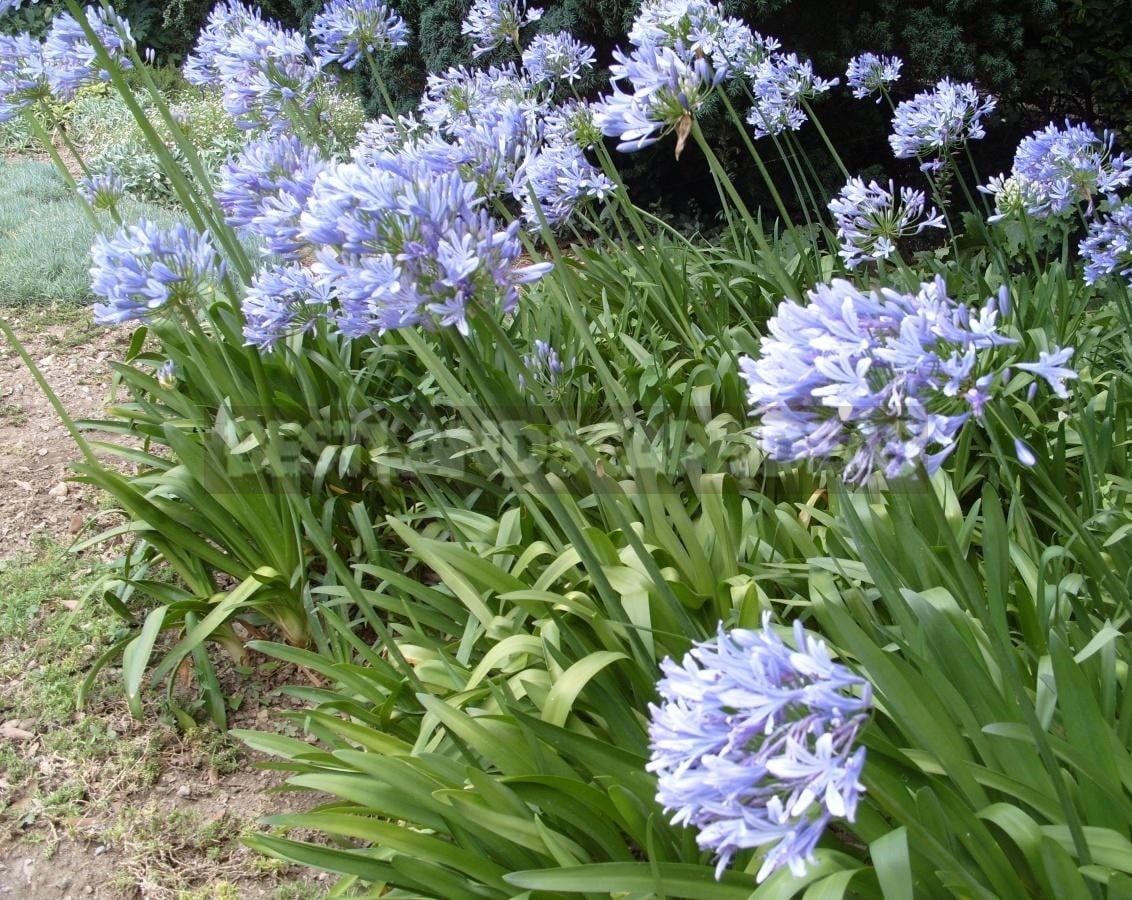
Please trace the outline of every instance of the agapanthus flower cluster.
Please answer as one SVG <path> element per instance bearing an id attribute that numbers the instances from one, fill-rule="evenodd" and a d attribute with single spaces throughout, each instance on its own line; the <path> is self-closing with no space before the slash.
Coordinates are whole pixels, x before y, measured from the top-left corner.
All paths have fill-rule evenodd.
<path id="1" fill-rule="evenodd" d="M 319 62 L 313 57 L 302 35 L 261 19 L 259 14 L 235 0 L 230 0 L 214 9 L 184 69 L 185 79 L 200 86 L 213 85 L 222 89 L 222 105 L 238 126 L 245 129 L 265 129 L 276 132 L 290 129 L 290 115 L 293 109 L 308 110 L 315 101 L 319 84 L 325 79 Z"/>
<path id="2" fill-rule="evenodd" d="M 91 250 L 92 291 L 107 301 L 93 304 L 93 319 L 100 324 L 118 324 L 132 320 L 144 320 L 155 311 L 175 303 L 192 304 L 206 299 L 224 275 L 223 262 L 207 237 L 181 223 L 165 230 L 147 219 L 121 229 L 113 236 L 97 235 Z"/>
<path id="3" fill-rule="evenodd" d="M 77 185 L 79 194 L 95 209 L 104 211 L 113 209 L 125 196 L 127 188 L 125 180 L 118 174 L 113 172 L 106 172 L 93 174 L 80 180 Z"/>
<path id="4" fill-rule="evenodd" d="M 902 60 L 895 56 L 884 56 L 867 52 L 851 58 L 846 73 L 848 86 L 852 88 L 853 96 L 858 99 L 863 99 L 875 93 L 881 95 L 887 90 L 888 86 L 898 80 L 903 64 Z M 881 102 L 882 96 L 878 96 L 877 102 Z"/>
<path id="5" fill-rule="evenodd" d="M 789 130 L 798 130 L 808 119 L 801 104 L 826 92 L 838 83 L 838 79 L 824 79 L 815 75 L 811 61 L 799 59 L 796 54 L 770 54 L 749 72 L 754 103 L 746 119 L 753 126 L 756 137 L 774 136 Z"/>
<path id="6" fill-rule="evenodd" d="M 1023 139 L 1018 146 L 1010 175 L 994 179 L 982 190 L 996 197 L 996 214 L 991 221 L 1000 219 L 1017 211 L 1019 207 L 1032 217 L 1043 218 L 1076 210 L 1084 202 L 1090 214 L 1098 197 L 1114 197 L 1117 190 L 1132 182 L 1132 163 L 1122 154 L 1113 154 L 1114 135 L 1109 131 L 1099 135 L 1086 125 L 1073 125 L 1067 121 L 1063 130 L 1052 124 Z"/>
<path id="7" fill-rule="evenodd" d="M 350 151 L 352 159 L 358 163 L 373 155 L 392 153 L 416 142 L 432 132 L 414 114 L 400 114 L 396 118 L 383 114 L 376 119 L 365 122 L 360 130 Z"/>
<path id="8" fill-rule="evenodd" d="M 329 285 L 320 279 L 306 266 L 296 263 L 267 267 L 256 274 L 248 287 L 241 305 L 245 320 L 244 335 L 247 345 L 270 351 L 287 334 L 311 327 L 329 312 L 331 305 Z"/>
<path id="9" fill-rule="evenodd" d="M 553 389 L 557 387 L 558 381 L 564 370 L 563 363 L 556 349 L 547 341 L 540 339 L 535 339 L 531 353 L 523 355 L 523 362 L 532 378 L 548 389 Z M 521 373 L 518 377 L 519 388 L 527 388 L 527 376 Z"/>
<path id="10" fill-rule="evenodd" d="M 696 57 L 690 61 L 672 48 L 644 45 L 627 54 L 614 50 L 615 63 L 610 66 L 614 90 L 613 94 L 602 97 L 594 107 L 594 121 L 604 134 L 621 138 L 617 148 L 622 151 L 636 151 L 654 143 L 672 131 L 677 133 L 677 156 L 681 152 L 697 111 L 724 77 L 724 72 L 714 70 L 706 58 Z M 617 82 L 627 81 L 632 92 L 625 92 Z"/>
<path id="11" fill-rule="evenodd" d="M 1080 246 L 1080 253 L 1085 262 L 1084 281 L 1091 285 L 1107 275 L 1119 275 L 1132 283 L 1132 204 L 1126 201 L 1114 206 L 1108 213 L 1099 216 L 1090 222 L 1086 236 Z"/>
<path id="12" fill-rule="evenodd" d="M 967 141 L 985 137 L 982 118 L 994 110 L 998 102 L 992 97 L 980 95 L 975 86 L 969 83 L 955 83 L 944 77 L 932 90 L 919 93 L 910 100 L 903 101 L 897 106 L 893 122 L 894 132 L 888 138 L 897 158 L 912 158 L 941 157 Z"/>
<path id="13" fill-rule="evenodd" d="M 8 121 L 21 111 L 52 95 L 41 44 L 25 33 L 12 36 L 0 35 L 0 122 Z"/>
<path id="14" fill-rule="evenodd" d="M 352 69 L 365 60 L 366 53 L 385 53 L 394 49 L 408 46 L 409 28 L 401 17 L 389 6 L 376 0 L 331 0 L 312 20 L 310 32 L 323 63 L 337 62 L 347 69 Z"/>
<path id="15" fill-rule="evenodd" d="M 707 58 L 713 70 L 725 77 L 733 70 L 749 65 L 769 53 L 765 39 L 755 35 L 748 26 L 739 19 L 725 16 L 720 6 L 710 0 L 644 0 L 628 32 L 629 42 L 636 47 L 664 47 L 674 51 L 690 64 L 696 58 Z"/>
<path id="16" fill-rule="evenodd" d="M 47 77 L 55 96 L 62 101 L 72 99 L 79 88 L 98 80 L 109 81 L 110 73 L 98 63 L 96 52 L 80 22 L 69 13 L 64 12 L 55 17 L 43 44 L 43 54 L 47 69 Z M 85 15 L 98 40 L 118 66 L 125 69 L 132 68 L 132 62 L 126 54 L 133 42 L 128 23 L 109 8 L 90 6 L 85 9 Z"/>
<path id="17" fill-rule="evenodd" d="M 615 189 L 613 182 L 589 162 L 576 144 L 548 144 L 528 156 L 519 169 L 514 179 L 513 194 L 521 204 L 523 219 L 536 230 L 541 226 L 540 211 L 549 226 L 557 226 L 568 220 L 580 201 L 589 198 L 603 199 Z"/>
<path id="18" fill-rule="evenodd" d="M 302 217 L 305 238 L 318 247 L 313 272 L 326 283 L 338 303 L 337 327 L 347 336 L 355 337 L 418 324 L 452 326 L 467 333 L 469 316 L 477 307 L 508 312 L 516 305 L 519 284 L 539 279 L 551 268 L 549 264 L 520 265 L 519 221 L 503 229 L 486 210 L 476 184 L 465 180 L 459 171 L 433 168 L 427 159 L 409 154 L 372 157 L 367 164 L 341 163 L 320 174 Z"/>
<path id="19" fill-rule="evenodd" d="M 954 448 L 959 429 L 972 417 L 979 418 L 1003 374 L 988 357 L 996 348 L 1016 342 L 1000 332 L 999 317 L 1007 303 L 1005 289 L 978 309 L 951 300 L 940 277 L 911 294 L 885 289 L 865 293 L 840 278 L 811 290 L 806 304 L 784 299 L 768 324 L 758 358 L 741 360 L 752 410 L 760 421 L 753 431 L 770 458 L 781 461 L 845 459 L 844 481 L 863 484 L 878 469 L 891 479 L 908 473 L 920 464 L 931 475 Z M 1059 395 L 1067 374 L 1033 363 L 1011 364 L 1047 379 Z M 1072 350 L 1054 350 L 1063 363 Z"/>
<path id="20" fill-rule="evenodd" d="M 221 0 L 212 9 L 199 34 L 193 50 L 186 59 L 181 72 L 189 83 L 200 87 L 223 86 L 219 68 L 219 61 L 226 52 L 229 40 L 245 30 L 257 29 L 264 24 L 258 8 L 249 7 L 239 0 Z"/>
<path id="21" fill-rule="evenodd" d="M 542 120 L 544 140 L 549 144 L 572 145 L 584 150 L 595 146 L 601 139 L 602 133 L 594 120 L 594 107 L 588 102 L 576 100 L 569 100 L 546 111 Z"/>
<path id="22" fill-rule="evenodd" d="M 474 39 L 473 56 L 478 57 L 509 41 L 518 46 L 520 28 L 542 19 L 543 11 L 539 8 L 528 8 L 526 0 L 474 0 L 462 25 L 461 33 Z"/>
<path id="23" fill-rule="evenodd" d="M 919 234 L 926 228 L 943 228 L 945 223 L 942 214 L 935 208 L 925 209 L 925 192 L 905 187 L 897 189 L 891 179 L 886 188 L 874 181 L 866 185 L 863 179 L 856 177 L 850 179 L 828 206 L 833 215 L 840 246 L 839 254 L 850 269 L 867 262 L 889 258 L 896 253 L 898 240 Z"/>
<path id="24" fill-rule="evenodd" d="M 428 76 L 425 90 L 418 107 L 419 116 L 423 122 L 443 135 L 450 136 L 475 127 L 476 121 L 498 104 L 512 101 L 524 107 L 535 117 L 541 112 L 541 102 L 537 97 L 534 83 L 522 72 L 512 64 L 480 70 L 463 67 L 452 67 L 441 73 L 433 73 Z"/>
<path id="25" fill-rule="evenodd" d="M 0 16 L 7 14 L 20 8 L 24 5 L 25 0 L 0 0 Z M 31 0 L 32 3 L 37 2 L 37 0 Z"/>
<path id="26" fill-rule="evenodd" d="M 290 134 L 263 137 L 249 144 L 221 168 L 219 184 L 216 195 L 228 223 L 259 239 L 269 252 L 286 256 L 298 253 L 305 245 L 300 235 L 300 216 L 318 176 L 328 165 L 318 152 Z"/>
<path id="27" fill-rule="evenodd" d="M 650 706 L 650 771 L 658 775 L 657 801 L 673 815 L 672 824 L 696 827 L 699 847 L 717 854 L 717 880 L 736 852 L 758 847 L 764 855 L 756 880 L 760 882 L 785 865 L 797 876 L 803 875 L 817 844 L 832 818 L 854 821 L 867 751 L 854 745 L 872 706 L 871 685 L 846 667 L 833 661 L 824 642 L 805 631 L 799 621 L 794 624 L 794 648 L 787 646 L 773 629 L 767 612 L 761 630 L 725 630 L 721 622 L 716 638 L 695 645 L 680 663 L 666 658 L 661 666 L 664 676 L 657 686 L 662 703 Z"/>
<path id="28" fill-rule="evenodd" d="M 579 79 L 584 71 L 592 68 L 596 60 L 594 47 L 578 40 L 567 32 L 558 32 L 550 34 L 540 34 L 535 36 L 522 53 L 523 68 L 533 82 L 548 82 L 565 81 L 572 84 Z"/>

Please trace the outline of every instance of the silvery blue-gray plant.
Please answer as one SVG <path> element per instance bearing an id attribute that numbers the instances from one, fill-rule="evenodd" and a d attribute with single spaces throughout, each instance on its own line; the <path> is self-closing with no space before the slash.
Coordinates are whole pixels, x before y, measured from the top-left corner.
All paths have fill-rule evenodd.
<path id="1" fill-rule="evenodd" d="M 461 32 L 474 40 L 473 56 L 478 57 L 508 42 L 519 47 L 519 32 L 525 26 L 541 19 L 544 12 L 539 8 L 527 8 L 527 0 L 474 0 L 462 25 Z"/>
<path id="2" fill-rule="evenodd" d="M 347 69 L 353 69 L 365 60 L 366 53 L 383 53 L 408 46 L 410 32 L 408 27 L 399 14 L 386 4 L 375 0 L 330 0 L 312 20 L 310 30 L 313 41 L 323 63 L 337 62 Z"/>
<path id="3" fill-rule="evenodd" d="M 887 189 L 873 181 L 867 185 L 862 178 L 856 177 L 850 179 L 828 206 L 833 215 L 840 246 L 839 253 L 848 268 L 854 268 L 866 262 L 890 258 L 896 253 L 898 240 L 920 234 L 925 228 L 944 228 L 944 218 L 938 210 L 931 208 L 926 211 L 924 192 L 905 187 L 898 189 L 890 179 Z"/>
<path id="4" fill-rule="evenodd" d="M 846 73 L 847 84 L 852 90 L 853 96 L 860 100 L 877 93 L 877 103 L 881 102 L 888 86 L 898 80 L 903 64 L 902 60 L 895 56 L 884 56 L 867 52 L 851 58 Z"/>
<path id="5" fill-rule="evenodd" d="M 844 482 L 863 484 L 878 470 L 891 479 L 911 473 L 920 465 L 930 476 L 953 450 L 960 430 L 970 418 L 981 419 L 985 406 L 1004 382 L 1003 367 L 990 358 L 996 349 L 1017 342 L 1001 333 L 999 319 L 1008 305 L 1005 289 L 978 309 L 949 299 L 943 278 L 938 277 L 911 294 L 884 288 L 866 293 L 840 278 L 811 290 L 806 304 L 784 299 L 768 323 L 758 357 L 741 359 L 740 368 L 748 385 L 750 408 L 759 421 L 753 432 L 768 455 L 778 461 L 842 459 Z M 1017 366 L 1047 380 L 1060 397 L 1072 372 L 1062 367 L 1073 351 L 1055 348 L 1050 356 Z"/>
<path id="6" fill-rule="evenodd" d="M 896 108 L 893 123 L 893 133 L 888 137 L 896 158 L 933 158 L 937 161 L 968 141 L 982 138 L 986 135 L 981 119 L 995 109 L 997 102 L 993 97 L 980 95 L 975 86 L 967 82 L 956 83 L 944 77 L 932 90 L 918 93 L 912 99 L 903 101 Z"/>
<path id="7" fill-rule="evenodd" d="M 1084 281 L 1090 285 L 1107 276 L 1118 275 L 1132 283 L 1132 203 L 1125 201 L 1116 205 L 1107 212 L 1098 216 L 1089 223 L 1087 233 L 1080 246 L 1080 255 L 1085 262 Z"/>
<path id="8" fill-rule="evenodd" d="M 794 623 L 794 648 L 788 647 L 771 627 L 769 613 L 764 613 L 762 630 L 725 630 L 721 622 L 716 637 L 695 645 L 680 663 L 666 658 L 661 665 L 664 675 L 657 687 L 662 702 L 650 705 L 650 771 L 657 775 L 657 801 L 673 815 L 673 824 L 695 827 L 700 848 L 717 854 L 717 879 L 736 852 L 758 847 L 763 860 L 755 881 L 761 882 L 783 865 L 798 877 L 804 874 L 818 841 L 833 818 L 853 821 L 863 786 L 860 781 L 866 758 L 865 748 L 854 746 L 871 708 L 871 684 L 832 659 L 825 644 Z"/>
<path id="9" fill-rule="evenodd" d="M 1036 218 L 1045 218 L 1077 210 L 1083 204 L 1087 206 L 1086 213 L 1090 215 L 1098 198 L 1115 198 L 1116 192 L 1132 182 L 1132 165 L 1123 154 L 1114 154 L 1114 135 L 1107 131 L 1098 136 L 1089 126 L 1067 123 L 1063 129 L 1052 123 L 1019 142 L 1009 176 L 1000 176 L 981 189 L 996 198 L 996 212 L 991 222 L 1022 211 Z"/>
<path id="10" fill-rule="evenodd" d="M 94 293 L 105 300 L 93 305 L 94 320 L 100 324 L 119 324 L 133 320 L 144 320 L 157 311 L 174 304 L 193 306 L 209 299 L 218 286 L 225 272 L 225 266 L 208 237 L 181 223 L 164 229 L 149 220 L 141 219 L 137 223 L 121 228 L 112 236 L 97 235 L 91 249 L 91 286 Z"/>

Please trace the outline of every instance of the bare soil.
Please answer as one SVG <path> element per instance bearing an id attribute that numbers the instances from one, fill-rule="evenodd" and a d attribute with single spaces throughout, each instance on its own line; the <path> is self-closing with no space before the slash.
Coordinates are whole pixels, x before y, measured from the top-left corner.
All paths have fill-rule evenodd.
<path id="1" fill-rule="evenodd" d="M 332 880 L 265 860 L 240 845 L 238 838 L 264 815 L 308 807 L 316 801 L 304 794 L 271 794 L 281 781 L 279 772 L 256 770 L 256 757 L 232 739 L 207 728 L 185 735 L 153 709 L 143 723 L 129 716 L 118 685 L 120 670 L 104 669 L 92 702 L 82 711 L 63 700 L 64 714 L 53 719 L 27 704 L 60 648 L 58 637 L 36 640 L 35 635 L 67 635 L 56 617 L 80 608 L 75 596 L 88 568 L 64 574 L 60 563 L 60 585 L 18 641 L 0 631 L 0 896 L 32 900 L 90 897 L 159 900 L 186 898 L 305 900 L 324 896 Z M 0 544 L 0 566 L 44 553 L 45 544 L 67 545 L 112 523 L 96 490 L 66 481 L 77 449 L 27 368 L 0 337 Z M 107 399 L 111 367 L 129 340 L 129 329 L 107 330 L 90 325 L 86 310 L 1 310 L 73 418 L 98 418 Z M 232 716 L 231 727 L 254 728 L 278 724 L 273 714 L 289 704 L 278 688 L 303 677 L 291 667 L 273 667 L 260 658 L 253 673 L 228 671 L 224 676 L 242 702 Z M 101 647 L 71 649 L 77 669 L 60 680 L 67 691 Z M 73 746 L 59 738 L 74 732 Z"/>

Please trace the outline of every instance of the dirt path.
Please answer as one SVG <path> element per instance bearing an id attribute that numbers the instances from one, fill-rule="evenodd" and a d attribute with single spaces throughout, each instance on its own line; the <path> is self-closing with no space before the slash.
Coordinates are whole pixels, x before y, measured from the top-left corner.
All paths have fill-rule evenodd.
<path id="1" fill-rule="evenodd" d="M 94 489 L 64 481 L 77 454 L 74 443 L 30 373 L 11 347 L 0 339 L 0 468 L 5 489 L 0 491 L 0 559 L 30 550 L 44 537 L 66 546 L 91 525 L 101 500 Z M 91 324 L 88 310 L 47 307 L 27 310 L 1 310 L 73 418 L 99 418 L 107 396 L 110 366 L 129 340 L 129 329 L 105 329 Z"/>
<path id="2" fill-rule="evenodd" d="M 75 708 L 74 691 L 96 655 L 124 634 L 121 623 L 96 601 L 83 606 L 78 599 L 89 585 L 101 553 L 75 557 L 65 547 L 111 524 L 113 515 L 93 488 L 67 482 L 70 462 L 79 456 L 69 435 L 15 353 L 0 338 L 0 465 L 6 490 L 0 490 L 0 794 L 0 897 L 39 900 L 88 897 L 157 900 L 310 900 L 324 896 L 333 880 L 266 860 L 243 847 L 238 840 L 266 814 L 309 807 L 316 801 L 305 794 L 268 794 L 281 781 L 278 773 L 255 770 L 253 756 L 233 739 L 206 726 L 186 734 L 161 717 L 156 689 L 144 723 L 131 718 L 121 697 L 119 669 L 104 669 L 85 709 Z M 129 338 L 129 329 L 106 330 L 90 324 L 87 310 L 1 310 L 74 418 L 98 418 L 107 398 L 111 363 L 119 358 Z M 226 673 L 240 702 L 231 715 L 233 728 L 279 725 L 274 713 L 292 704 L 279 689 L 301 676 L 260 657 L 250 671 Z"/>

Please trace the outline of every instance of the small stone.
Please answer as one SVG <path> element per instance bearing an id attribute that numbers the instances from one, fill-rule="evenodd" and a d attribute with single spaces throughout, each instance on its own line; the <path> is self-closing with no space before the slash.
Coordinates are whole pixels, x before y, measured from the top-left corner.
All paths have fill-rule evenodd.
<path id="1" fill-rule="evenodd" d="M 94 848 L 94 855 L 97 857 L 102 855 L 106 853 L 108 848 L 105 844 L 100 844 Z"/>
<path id="2" fill-rule="evenodd" d="M 38 456 L 42 457 L 47 455 L 48 451 L 47 448 L 39 448 L 36 452 Z"/>
<path id="3" fill-rule="evenodd" d="M 178 797 L 189 798 L 192 796 L 192 790 L 189 784 L 181 784 L 176 791 Z"/>
<path id="4" fill-rule="evenodd" d="M 51 488 L 48 492 L 49 496 L 56 498 L 61 498 L 66 497 L 68 490 L 68 485 L 64 482 L 60 482 L 60 483 Z"/>

